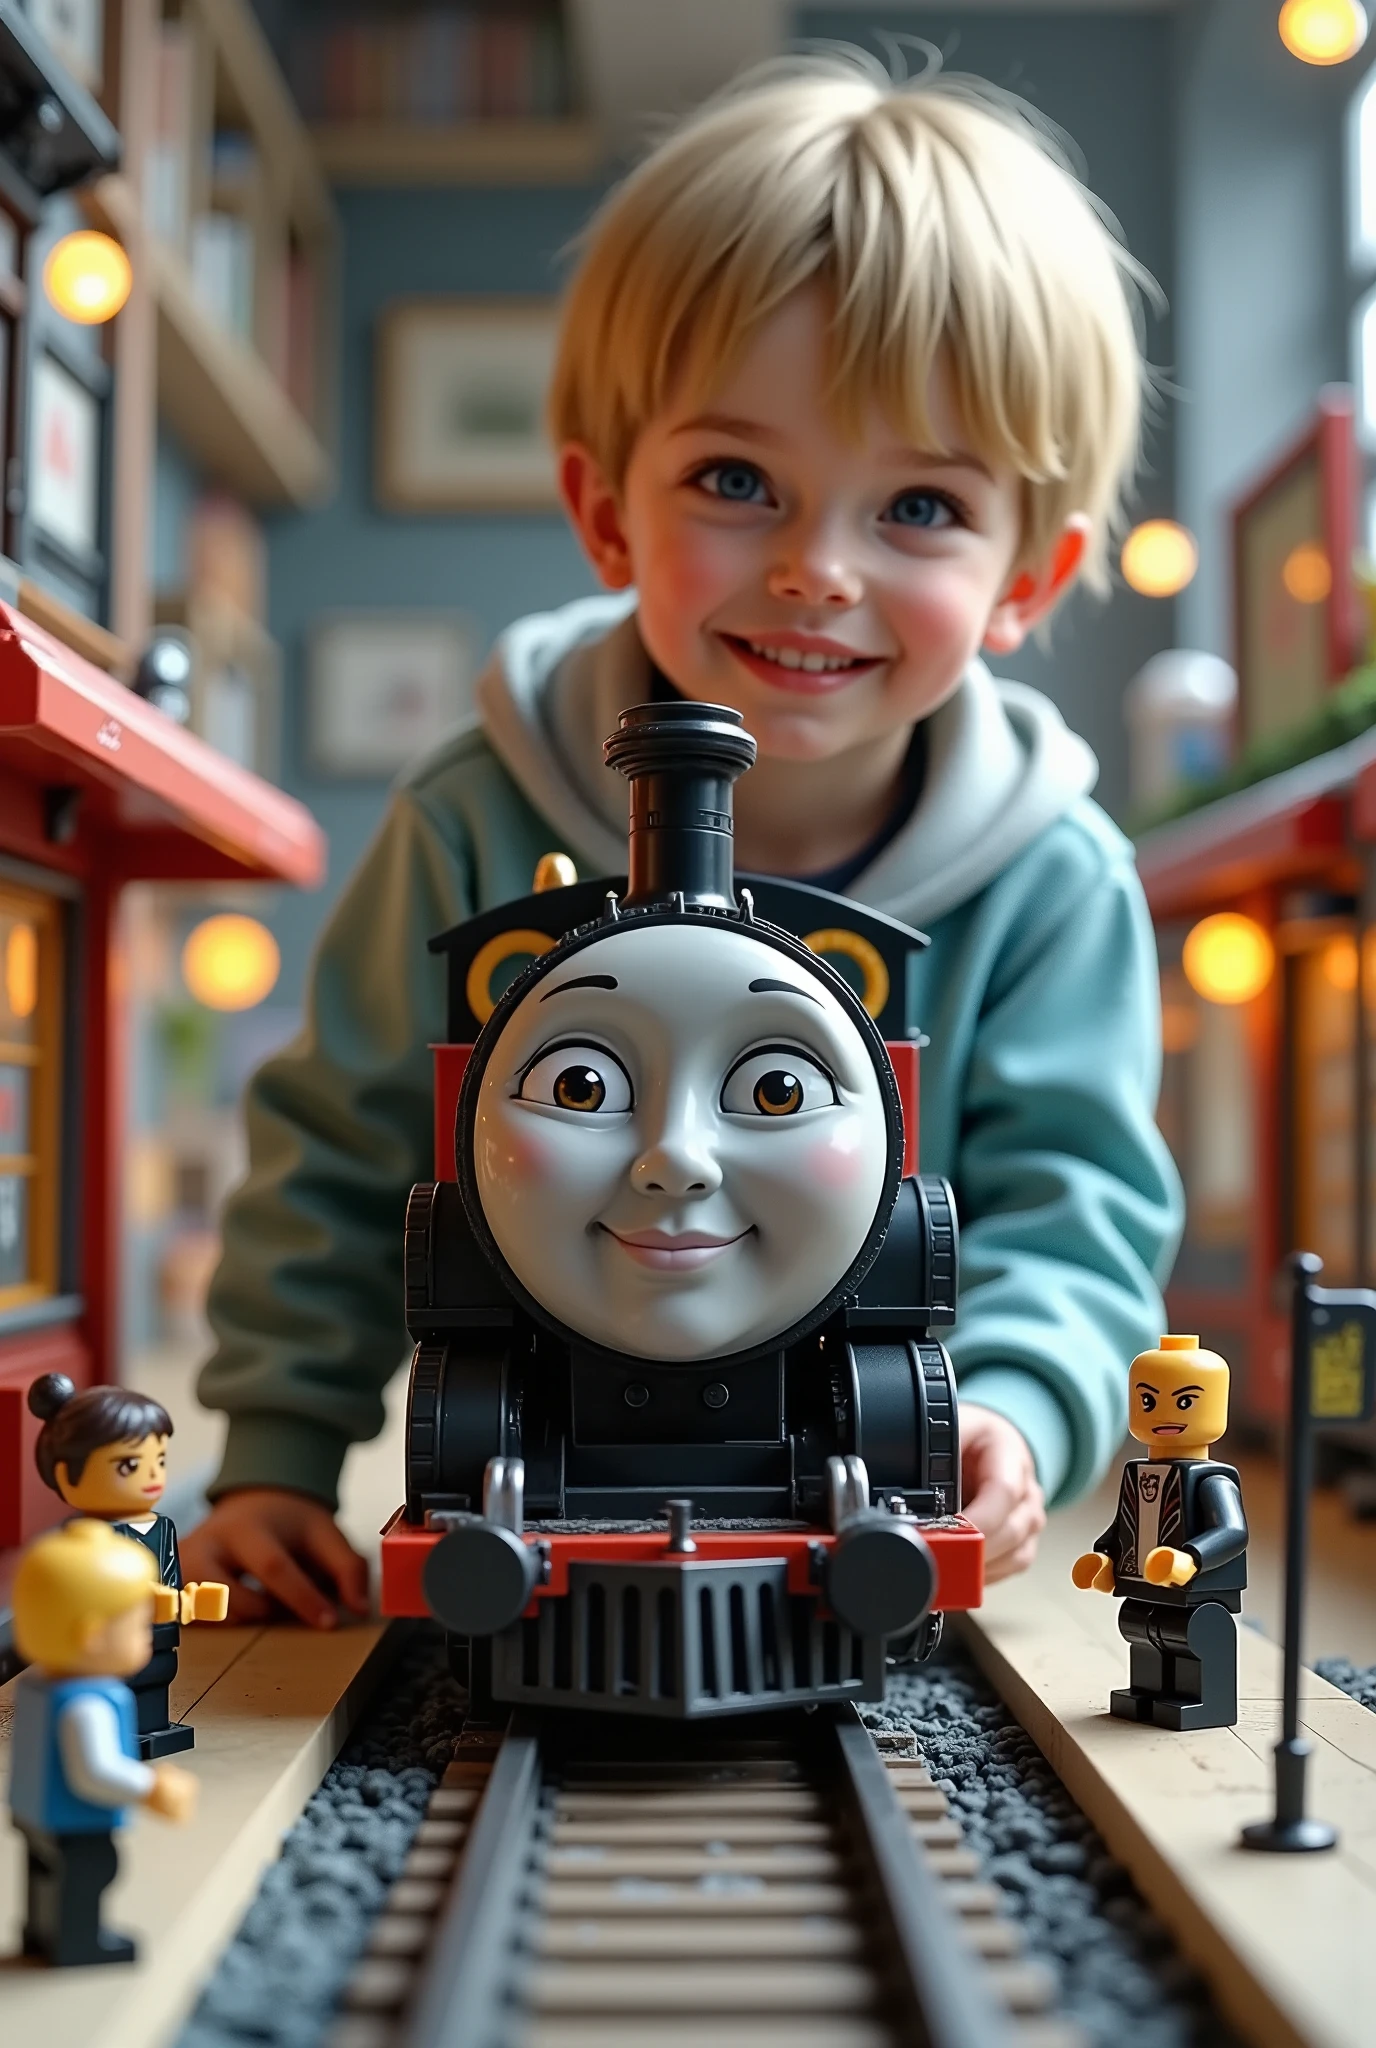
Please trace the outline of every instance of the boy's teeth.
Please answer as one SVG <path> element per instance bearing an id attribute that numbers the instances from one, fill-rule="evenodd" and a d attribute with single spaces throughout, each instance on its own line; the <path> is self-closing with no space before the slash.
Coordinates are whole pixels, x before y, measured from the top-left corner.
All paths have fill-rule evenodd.
<path id="1" fill-rule="evenodd" d="M 830 656 L 812 652 L 805 653 L 791 648 L 773 648 L 747 642 L 753 653 L 786 668 L 817 673 L 845 670 L 854 665 L 851 658 Z"/>

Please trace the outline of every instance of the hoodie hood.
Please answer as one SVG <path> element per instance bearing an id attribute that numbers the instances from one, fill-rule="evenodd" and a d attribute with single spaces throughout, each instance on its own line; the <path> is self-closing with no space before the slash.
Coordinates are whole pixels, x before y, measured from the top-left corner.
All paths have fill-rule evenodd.
<path id="1" fill-rule="evenodd" d="M 1097 778 L 1097 759 L 1041 692 L 994 677 L 976 660 L 951 698 L 926 721 L 928 749 L 923 789 L 909 820 L 847 888 L 854 900 L 913 925 L 928 924 L 978 893 L 1042 832 L 1089 792 Z M 492 747 L 533 806 L 555 827 L 584 875 L 622 872 L 626 860 L 627 803 L 624 779 L 602 763 L 602 742 L 615 728 L 620 712 L 650 695 L 650 664 L 637 630 L 635 593 L 589 598 L 517 622 L 499 641 L 477 684 L 478 711 Z"/>

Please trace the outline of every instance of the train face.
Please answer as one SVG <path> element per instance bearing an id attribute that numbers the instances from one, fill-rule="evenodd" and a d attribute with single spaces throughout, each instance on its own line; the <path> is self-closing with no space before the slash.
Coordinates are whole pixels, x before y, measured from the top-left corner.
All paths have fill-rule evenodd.
<path id="1" fill-rule="evenodd" d="M 630 880 L 553 890 L 470 921 L 436 943 L 450 958 L 451 1044 L 438 1052 L 437 1181 L 413 1190 L 406 1226 L 407 1321 L 416 1344 L 407 1410 L 407 1502 L 383 1536 L 383 1610 L 432 1614 L 468 1646 L 472 1681 L 498 1700 L 682 1717 L 881 1695 L 888 1656 L 933 1648 L 943 1611 L 979 1602 L 983 1539 L 958 1513 L 959 1452 L 952 1368 L 932 1330 L 954 1317 L 957 1230 L 948 1188 L 904 1170 L 915 1157 L 916 1031 L 888 1044 L 918 934 L 814 889 L 774 881 L 737 889 L 731 867 L 731 785 L 755 752 L 737 713 L 676 702 L 626 712 L 606 754 L 631 782 Z M 523 954 L 531 964 L 494 1000 L 494 971 Z"/>

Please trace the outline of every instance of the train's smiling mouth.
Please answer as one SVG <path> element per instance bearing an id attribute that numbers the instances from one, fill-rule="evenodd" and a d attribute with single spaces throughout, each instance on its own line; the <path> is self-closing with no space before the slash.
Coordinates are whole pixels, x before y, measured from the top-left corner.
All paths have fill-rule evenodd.
<path id="1" fill-rule="evenodd" d="M 1163 1424 L 1153 1426 L 1153 1434 L 1184 1434 L 1185 1424 Z"/>
<path id="2" fill-rule="evenodd" d="M 622 1233 L 603 1224 L 603 1227 L 635 1262 L 651 1270 L 678 1273 L 694 1271 L 706 1266 L 751 1234 L 749 1229 L 728 1238 L 699 1231 L 673 1233 L 652 1229 Z"/>

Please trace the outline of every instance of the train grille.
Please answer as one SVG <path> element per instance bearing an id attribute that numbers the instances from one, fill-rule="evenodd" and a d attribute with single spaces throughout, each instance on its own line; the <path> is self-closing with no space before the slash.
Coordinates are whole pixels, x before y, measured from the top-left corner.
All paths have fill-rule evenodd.
<path id="1" fill-rule="evenodd" d="M 789 1593 L 784 1560 L 747 1560 L 655 1565 L 571 1564 L 569 1596 L 540 1600 L 537 1614 L 493 1639 L 493 1693 L 503 1701 L 688 1718 L 826 1700 L 875 1700 L 883 1697 L 884 1651 L 882 1640 L 862 1638 L 820 1613 L 814 1597 Z"/>

